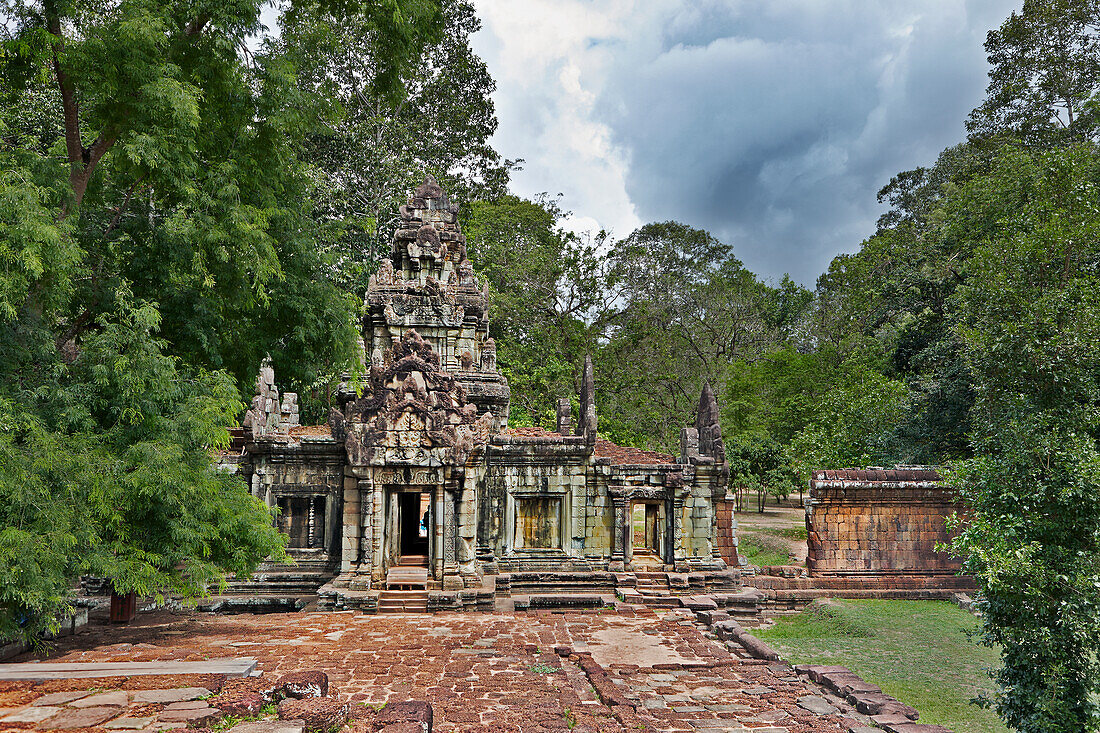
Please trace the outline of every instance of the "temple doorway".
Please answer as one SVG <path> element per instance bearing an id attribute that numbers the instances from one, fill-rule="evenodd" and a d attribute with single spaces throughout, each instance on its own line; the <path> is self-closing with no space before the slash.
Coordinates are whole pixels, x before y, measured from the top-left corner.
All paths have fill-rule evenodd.
<path id="1" fill-rule="evenodd" d="M 404 566 L 428 566 L 429 542 L 431 531 L 431 494 L 427 492 L 404 491 L 397 494 L 398 506 L 398 564 Z"/>
<path id="2" fill-rule="evenodd" d="M 660 564 L 662 554 L 660 504 L 655 502 L 633 502 L 631 508 L 631 523 L 632 535 L 631 539 L 632 561 L 644 563 L 649 562 Z"/>

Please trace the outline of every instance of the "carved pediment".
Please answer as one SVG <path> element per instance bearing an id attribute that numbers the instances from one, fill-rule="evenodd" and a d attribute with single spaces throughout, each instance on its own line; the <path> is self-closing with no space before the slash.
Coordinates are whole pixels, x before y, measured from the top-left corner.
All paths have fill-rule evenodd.
<path id="1" fill-rule="evenodd" d="M 488 412 L 478 415 L 476 407 L 468 402 L 465 391 L 452 375 L 441 370 L 439 356 L 415 330 L 408 330 L 383 357 L 380 363 L 372 366 L 366 392 L 346 404 L 343 413 L 333 416 L 333 422 L 342 422 L 349 461 L 354 465 L 418 465 L 423 466 L 462 465 L 474 450 L 485 445 L 492 429 L 492 416 Z"/>

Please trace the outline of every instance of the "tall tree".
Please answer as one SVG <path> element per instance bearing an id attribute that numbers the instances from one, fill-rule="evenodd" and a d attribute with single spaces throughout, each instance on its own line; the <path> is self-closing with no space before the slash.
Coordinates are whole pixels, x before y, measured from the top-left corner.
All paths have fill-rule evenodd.
<path id="1" fill-rule="evenodd" d="M 969 263 L 970 276 L 959 292 L 956 328 L 975 382 L 976 400 L 972 423 L 975 457 L 960 465 L 955 481 L 968 508 L 954 548 L 965 556 L 965 570 L 978 578 L 983 639 L 1002 650 L 1003 666 L 994 675 L 1002 688 L 995 707 L 1011 728 L 1030 733 L 1047 733 L 1095 730 L 1100 720 L 1100 454 L 1100 245 L 1100 152 L 1091 144 L 1047 152 L 1003 151 L 990 175 L 968 183 L 945 207 L 944 226 L 946 236 L 971 236 L 979 242 Z M 1000 213 L 990 231 L 971 231 L 974 210 Z"/>
<path id="2" fill-rule="evenodd" d="M 645 225 L 611 248 L 609 282 L 616 290 L 617 313 L 608 322 L 606 346 L 601 349 L 598 389 L 605 395 L 615 395 L 613 404 L 601 407 L 606 418 L 600 425 L 621 440 L 672 449 L 678 442 L 680 427 L 685 424 L 704 379 L 723 392 L 729 363 L 734 360 L 754 357 L 766 351 L 799 310 L 779 304 L 783 298 L 798 300 L 797 288 L 777 291 L 764 285 L 733 256 L 732 248 L 705 232 L 674 221 Z"/>
<path id="3" fill-rule="evenodd" d="M 1100 92 L 1100 2 L 1096 0 L 1025 0 L 1021 12 L 1015 12 L 997 29 L 990 31 L 985 46 L 991 66 L 987 100 L 971 114 L 968 124 L 972 139 L 978 140 L 1005 133 L 1017 137 L 1028 145 L 1045 146 L 1097 138 L 1100 134 L 1100 110 L 1097 105 Z"/>
<path id="4" fill-rule="evenodd" d="M 498 363 L 509 380 L 512 393 L 512 423 L 553 427 L 556 398 L 577 395 L 584 355 L 593 351 L 613 298 L 607 289 L 606 261 L 598 254 L 604 243 L 601 236 L 589 240 L 561 229 L 562 212 L 555 200 L 541 196 L 532 201 L 505 194 L 496 201 L 476 201 L 464 215 L 463 228 L 469 240 L 469 255 L 480 276 L 489 282 L 492 300 L 490 332 L 498 343 Z"/>
<path id="5" fill-rule="evenodd" d="M 481 27 L 470 3 L 463 0 L 442 0 L 438 34 L 413 57 L 396 78 L 404 92 L 399 98 L 375 88 L 386 49 L 378 46 L 369 15 L 335 19 L 322 8 L 284 15 L 281 25 L 280 46 L 296 65 L 300 88 L 317 97 L 331 100 L 338 113 L 306 138 L 306 155 L 313 163 L 317 219 L 333 224 L 325 241 L 338 258 L 341 282 L 361 296 L 380 257 L 387 255 L 399 208 L 408 192 L 428 174 L 435 176 L 454 199 L 463 203 L 503 195 L 512 161 L 502 160 L 489 141 L 498 124 L 490 95 L 496 86 L 483 61 L 472 50 L 469 37 Z"/>
<path id="6" fill-rule="evenodd" d="M 165 0 L 12 0 L 3 5 L 0 108 L 0 416 L 9 427 L 0 438 L 0 636 L 34 636 L 64 609 L 71 580 L 80 572 L 106 575 L 119 591 L 200 593 L 225 571 L 245 572 L 282 547 L 268 511 L 239 480 L 215 471 L 212 454 L 229 442 L 226 429 L 243 407 L 237 386 L 249 384 L 262 355 L 269 353 L 293 379 L 308 379 L 319 363 L 337 361 L 353 344 L 355 303 L 332 282 L 329 259 L 316 251 L 306 168 L 296 154 L 315 114 L 302 114 L 314 101 L 299 90 L 285 59 L 267 50 L 252 54 L 245 40 L 258 29 L 260 0 L 226 4 Z M 412 56 L 430 3 L 412 0 L 404 10 L 392 1 L 381 22 Z M 400 67 L 400 52 L 383 66 Z"/>

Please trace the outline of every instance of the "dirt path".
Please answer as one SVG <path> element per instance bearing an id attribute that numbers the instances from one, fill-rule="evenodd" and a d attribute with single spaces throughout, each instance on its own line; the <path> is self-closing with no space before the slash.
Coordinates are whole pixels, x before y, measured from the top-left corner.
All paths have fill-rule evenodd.
<path id="1" fill-rule="evenodd" d="M 755 510 L 755 499 L 751 499 L 749 510 L 736 513 L 738 526 L 737 533 L 739 538 L 771 548 L 784 548 L 791 556 L 791 564 L 805 564 L 807 553 L 807 545 L 803 534 L 797 537 L 794 533 L 805 529 L 805 510 L 801 507 L 792 507 L 786 504 L 767 506 L 762 514 Z"/>

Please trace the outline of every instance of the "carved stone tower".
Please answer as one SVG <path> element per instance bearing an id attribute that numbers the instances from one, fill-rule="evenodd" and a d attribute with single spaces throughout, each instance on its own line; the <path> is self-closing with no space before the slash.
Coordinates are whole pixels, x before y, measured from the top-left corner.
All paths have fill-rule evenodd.
<path id="1" fill-rule="evenodd" d="M 495 341 L 488 336 L 488 289 L 478 283 L 466 254 L 466 241 L 457 222 L 458 205 L 451 204 L 440 186 L 430 176 L 413 193 L 407 204 L 399 209 L 401 222 L 395 234 L 392 258 L 384 261 L 380 269 L 370 280 L 363 323 L 364 342 L 372 365 L 381 367 L 383 356 L 407 330 L 414 329 L 439 356 L 441 370 L 453 374 L 479 412 L 489 410 L 497 420 L 497 430 L 507 428 L 510 391 L 506 380 L 497 370 Z"/>

